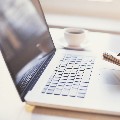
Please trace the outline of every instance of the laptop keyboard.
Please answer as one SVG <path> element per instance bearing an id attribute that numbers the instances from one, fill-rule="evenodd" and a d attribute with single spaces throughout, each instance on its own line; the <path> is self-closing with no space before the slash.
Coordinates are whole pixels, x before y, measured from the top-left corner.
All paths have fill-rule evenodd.
<path id="1" fill-rule="evenodd" d="M 90 56 L 76 56 L 66 54 L 60 61 L 60 64 L 56 67 L 53 73 L 47 82 L 47 83 L 42 91 L 43 94 L 59 95 L 63 96 L 76 97 L 80 98 L 84 98 L 86 93 L 87 89 L 91 76 L 91 74 L 93 69 L 95 58 Z"/>

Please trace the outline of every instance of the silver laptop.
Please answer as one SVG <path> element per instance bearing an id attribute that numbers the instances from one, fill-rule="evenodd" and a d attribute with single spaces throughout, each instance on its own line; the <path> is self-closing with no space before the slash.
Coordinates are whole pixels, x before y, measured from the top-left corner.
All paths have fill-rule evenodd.
<path id="1" fill-rule="evenodd" d="M 116 78 L 115 74 L 115 70 L 100 69 L 102 64 L 99 64 L 97 57 L 88 52 L 63 49 L 57 49 L 55 48 L 51 37 L 43 14 L 40 5 L 40 9 L 39 14 L 34 6 L 31 1 L 27 0 L 5 0 L 1 1 L 0 8 L 0 48 L 2 52 L 5 61 L 11 75 L 22 101 L 24 101 L 28 104 L 39 106 L 71 110 L 89 112 L 108 114 L 120 115 L 120 91 L 119 70 Z"/>

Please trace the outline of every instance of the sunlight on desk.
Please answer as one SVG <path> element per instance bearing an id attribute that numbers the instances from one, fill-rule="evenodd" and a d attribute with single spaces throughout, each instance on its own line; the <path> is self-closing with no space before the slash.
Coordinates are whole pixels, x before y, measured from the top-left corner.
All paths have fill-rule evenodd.
<path id="1" fill-rule="evenodd" d="M 21 102 L 21 101 L 16 90 L 11 78 L 4 61 L 0 52 L 0 77 L 1 75 L 0 82 L 1 80 L 0 89 L 0 101 L 1 99 L 0 106 L 0 120 L 43 120 L 41 119 L 48 120 L 119 120 L 120 118 L 119 116 L 106 115 L 89 113 L 82 112 L 78 112 L 65 110 L 53 109 L 41 107 L 36 107 L 28 105 L 25 103 Z M 119 47 L 114 47 L 113 43 L 111 46 L 111 44 L 114 40 L 115 45 L 119 43 L 120 43 L 120 37 L 119 35 L 115 35 L 103 33 L 94 32 L 90 32 L 89 37 L 88 39 L 92 42 L 91 43 L 89 50 L 90 50 L 98 54 L 99 53 L 104 50 L 111 50 L 115 52 L 119 51 L 120 49 Z M 61 29 L 50 29 L 51 34 L 54 41 L 57 43 L 56 41 L 63 37 L 63 30 Z M 111 43 L 108 42 L 112 41 L 111 42 Z"/>

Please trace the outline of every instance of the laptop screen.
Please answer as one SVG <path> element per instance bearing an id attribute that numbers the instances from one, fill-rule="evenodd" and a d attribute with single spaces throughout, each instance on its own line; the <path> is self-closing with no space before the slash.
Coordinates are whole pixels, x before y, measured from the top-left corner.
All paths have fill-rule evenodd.
<path id="1" fill-rule="evenodd" d="M 10 72 L 15 83 L 16 81 L 16 77 L 21 70 L 29 63 L 33 60 L 39 57 L 39 61 L 44 57 L 50 53 L 51 51 L 55 50 L 55 48 L 52 40 L 45 20 L 42 11 L 38 12 L 33 4 L 30 0 L 2 0 L 4 1 L 0 1 L 0 48 L 3 54 L 3 56 Z M 41 10 L 41 5 L 40 8 Z"/>

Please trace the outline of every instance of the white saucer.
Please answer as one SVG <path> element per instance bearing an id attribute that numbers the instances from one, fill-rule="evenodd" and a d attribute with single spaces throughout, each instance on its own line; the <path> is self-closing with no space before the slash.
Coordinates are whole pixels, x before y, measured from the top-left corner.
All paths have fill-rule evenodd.
<path id="1" fill-rule="evenodd" d="M 83 49 L 89 46 L 89 44 L 87 40 L 84 41 L 86 42 L 81 43 L 80 46 L 69 46 L 65 39 L 64 38 L 64 37 L 60 39 L 56 42 L 59 44 L 59 45 L 65 48 L 72 49 Z"/>

